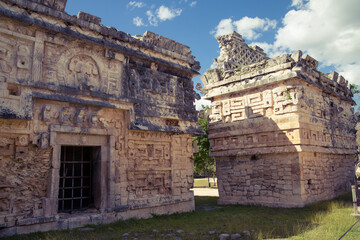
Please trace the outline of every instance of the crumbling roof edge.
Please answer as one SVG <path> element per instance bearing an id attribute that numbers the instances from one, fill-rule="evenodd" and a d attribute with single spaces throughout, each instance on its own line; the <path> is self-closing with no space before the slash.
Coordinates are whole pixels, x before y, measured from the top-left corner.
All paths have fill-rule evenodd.
<path id="1" fill-rule="evenodd" d="M 247 84 L 243 85 L 243 88 L 239 89 L 235 89 L 219 93 L 213 94 L 206 94 L 203 98 L 206 100 L 211 100 L 215 97 L 223 97 L 227 95 L 229 95 L 240 92 L 241 91 L 248 90 L 256 88 L 281 82 L 289 80 L 293 80 L 304 81 L 308 83 L 316 86 L 324 90 L 330 94 L 331 94 L 335 95 L 344 100 L 349 101 L 352 105 L 356 105 L 355 101 L 351 98 L 334 91 L 325 86 L 318 83 L 312 81 L 307 77 L 298 72 L 292 71 L 288 74 L 290 75 L 285 76 L 282 78 L 270 79 L 266 79 L 254 82 L 255 83 Z M 223 87 L 225 87 L 233 82 L 223 85 Z"/>
<path id="2" fill-rule="evenodd" d="M 124 32 L 118 30 L 112 27 L 107 27 L 103 25 L 90 22 L 80 19 L 76 16 L 72 16 L 65 12 L 59 11 L 54 9 L 34 2 L 21 0 L 1 0 L 1 1 L 16 5 L 19 7 L 55 18 L 62 20 L 66 24 L 74 25 L 94 31 L 102 35 L 109 36 L 115 39 L 134 44 L 165 55 L 174 58 L 184 61 L 193 66 L 191 69 L 180 65 L 169 62 L 165 62 L 175 67 L 190 72 L 195 76 L 201 74 L 197 71 L 200 71 L 199 62 L 194 60 L 195 57 L 191 55 L 185 56 L 178 52 L 174 51 L 154 45 L 148 43 L 140 40 Z M 99 39 L 75 32 L 69 28 L 63 28 L 37 19 L 31 18 L 30 14 L 17 14 L 6 9 L 0 7 L 0 14 L 36 25 L 51 30 L 69 35 L 109 47 L 116 49 L 116 50 L 130 54 L 137 55 L 144 58 L 148 58 L 150 57 L 140 51 L 131 50 L 131 52 L 127 49 L 119 45 L 110 42 L 103 39 Z M 159 38 L 168 39 L 180 46 L 187 48 L 190 47 L 165 37 L 152 33 Z M 163 62 L 164 60 L 152 57 L 152 61 Z M 168 52 L 172 52 L 173 56 L 169 56 Z"/>

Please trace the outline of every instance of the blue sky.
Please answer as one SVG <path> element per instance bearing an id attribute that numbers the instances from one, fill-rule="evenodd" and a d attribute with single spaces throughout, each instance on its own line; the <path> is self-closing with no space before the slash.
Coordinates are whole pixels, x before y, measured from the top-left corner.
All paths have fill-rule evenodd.
<path id="1" fill-rule="evenodd" d="M 319 61 L 319 69 L 325 72 L 337 71 L 352 83 L 360 85 L 360 0 L 226 0 L 222 1 L 214 0 L 141 0 L 132 1 L 128 0 L 68 0 L 66 10 L 69 14 L 76 15 L 80 10 L 102 18 L 102 25 L 111 26 L 119 30 L 134 35 L 141 34 L 148 30 L 172 39 L 189 46 L 202 67 L 201 74 L 211 67 L 212 59 L 219 57 L 219 50 L 215 35 L 221 35 L 236 30 L 241 34 L 249 45 L 257 45 L 263 48 L 270 57 L 299 50 L 309 54 Z M 200 82 L 199 77 L 195 77 L 194 83 Z"/>

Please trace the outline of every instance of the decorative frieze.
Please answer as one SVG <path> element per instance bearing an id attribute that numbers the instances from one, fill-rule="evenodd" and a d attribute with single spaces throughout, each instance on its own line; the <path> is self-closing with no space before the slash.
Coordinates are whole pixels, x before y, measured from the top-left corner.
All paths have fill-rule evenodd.
<path id="1" fill-rule="evenodd" d="M 100 18 L 81 11 L 77 16 L 71 16 L 64 12 L 66 1 L 40 0 L 0 0 L 0 92 L 0 236 L 48 230 L 73 228 L 96 223 L 107 223 L 121 219 L 136 217 L 150 217 L 153 213 L 164 214 L 194 210 L 194 196 L 190 189 L 193 183 L 192 140 L 193 134 L 201 134 L 193 104 L 198 95 L 194 92 L 192 78 L 199 74 L 200 66 L 187 46 L 150 32 L 135 37 L 102 25 Z"/>
<path id="2" fill-rule="evenodd" d="M 350 159 L 354 157 L 357 149 L 355 138 L 352 94 L 346 80 L 336 73 L 322 74 L 317 70 L 318 62 L 308 55 L 303 55 L 300 51 L 269 59 L 254 50 L 250 56 L 244 49 L 251 49 L 244 42 L 239 34 L 233 33 L 218 39 L 221 51 L 217 67 L 206 72 L 202 77 L 206 99 L 212 100 L 209 129 L 211 153 L 216 159 L 220 198 L 218 203 L 227 204 L 255 204 L 280 207 L 298 207 L 313 202 L 332 198 L 348 190 L 354 175 L 353 163 Z M 341 167 L 336 163 L 341 160 Z"/>

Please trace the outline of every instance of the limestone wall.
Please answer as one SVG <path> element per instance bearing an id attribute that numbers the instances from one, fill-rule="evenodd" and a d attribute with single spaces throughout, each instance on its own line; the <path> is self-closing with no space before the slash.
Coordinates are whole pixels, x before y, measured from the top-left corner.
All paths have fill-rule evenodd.
<path id="1" fill-rule="evenodd" d="M 196 76 L 200 67 L 188 47 L 167 38 L 148 32 L 141 36 L 132 36 L 102 25 L 100 18 L 81 12 L 76 16 L 71 16 L 64 12 L 66 1 L 39 0 L 35 1 L 2 0 L 0 6 L 0 236 L 55 229 L 68 229 L 90 224 L 105 223 L 133 217 L 149 217 L 153 214 L 165 214 L 194 210 L 193 192 L 189 190 L 193 183 L 193 167 L 190 157 L 192 153 L 192 135 L 203 133 L 198 127 L 193 101 L 198 97 L 193 88 L 192 77 Z M 78 198 L 92 203 L 80 205 Z M 83 187 L 85 181 L 92 183 Z M 73 190 L 67 191 L 70 186 Z"/>
<path id="2" fill-rule="evenodd" d="M 304 201 L 307 203 L 324 200 L 325 199 L 331 199 L 345 192 L 349 191 L 350 185 L 350 180 L 352 183 L 354 172 L 354 166 L 348 163 L 354 162 L 354 154 L 345 154 L 345 155 L 321 153 L 308 153 L 300 153 L 300 165 L 302 176 L 302 185 L 304 189 Z"/>
<path id="3" fill-rule="evenodd" d="M 350 184 L 354 177 L 353 164 L 357 146 L 355 140 L 355 120 L 352 107 L 354 103 L 347 81 L 336 73 L 323 74 L 317 70 L 318 61 L 298 51 L 292 54 L 285 54 L 276 58 L 253 61 L 259 53 L 254 49 L 247 54 L 248 61 L 240 60 L 231 65 L 230 70 L 224 71 L 222 63 L 217 68 L 209 70 L 202 77 L 206 98 L 212 101 L 209 132 L 211 153 L 216 159 L 220 198 L 218 203 L 240 203 L 287 207 L 303 206 L 308 203 L 332 198 L 349 190 Z M 228 40 L 231 51 L 244 48 L 244 42 L 239 39 L 239 34 L 233 33 L 222 38 Z M 222 39 L 218 39 L 221 47 L 226 48 Z"/>
<path id="4" fill-rule="evenodd" d="M 48 179 L 49 175 L 50 161 L 51 153 L 50 149 L 40 149 L 29 143 L 28 136 L 15 134 L 9 137 L 9 133 L 1 135 L 0 172 L 0 187 L 1 191 L 0 196 L 0 220 L 3 225 L 8 226 L 15 225 L 15 222 L 21 219 L 31 217 L 38 217 L 43 215 L 43 203 L 42 199 L 46 197 L 47 183 L 46 179 Z M 5 121 L 3 121 L 1 126 L 4 126 Z"/>
<path id="5" fill-rule="evenodd" d="M 217 158 L 216 164 L 218 177 L 221 177 L 221 181 L 218 180 L 220 198 L 218 204 L 256 204 L 275 207 L 293 207 L 302 205 L 302 195 L 300 183 L 300 177 L 297 170 L 299 167 L 299 156 L 295 153 L 280 153 L 278 154 L 269 154 L 247 155 L 235 157 Z"/>

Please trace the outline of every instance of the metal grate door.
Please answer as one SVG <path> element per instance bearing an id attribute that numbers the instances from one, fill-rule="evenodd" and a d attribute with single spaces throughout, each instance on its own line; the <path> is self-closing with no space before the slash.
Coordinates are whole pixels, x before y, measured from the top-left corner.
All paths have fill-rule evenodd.
<path id="1" fill-rule="evenodd" d="M 61 155 L 60 178 L 59 185 L 58 208 L 59 212 L 68 212 L 74 210 L 79 210 L 86 209 L 93 206 L 92 187 L 92 169 L 94 148 L 97 147 L 73 146 L 61 146 Z"/>

